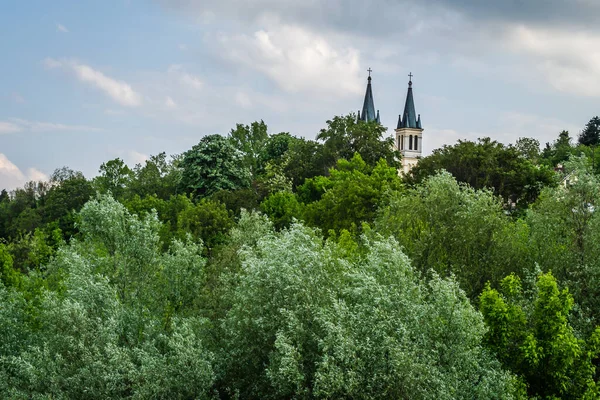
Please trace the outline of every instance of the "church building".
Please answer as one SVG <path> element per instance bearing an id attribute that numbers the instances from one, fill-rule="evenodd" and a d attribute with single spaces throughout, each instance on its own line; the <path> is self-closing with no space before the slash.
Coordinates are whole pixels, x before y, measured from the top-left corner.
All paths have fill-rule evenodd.
<path id="1" fill-rule="evenodd" d="M 413 96 L 412 81 L 412 72 L 409 77 L 408 89 L 403 113 L 399 115 L 397 126 L 395 130 L 395 135 L 394 148 L 400 152 L 402 156 L 402 166 L 398 173 L 406 175 L 422 155 L 422 134 L 423 130 L 421 121 L 420 114 L 416 114 Z M 368 81 L 362 111 L 358 111 L 358 120 L 367 122 L 374 121 L 381 124 L 379 110 L 375 113 L 371 81 L 371 69 L 369 69 Z"/>

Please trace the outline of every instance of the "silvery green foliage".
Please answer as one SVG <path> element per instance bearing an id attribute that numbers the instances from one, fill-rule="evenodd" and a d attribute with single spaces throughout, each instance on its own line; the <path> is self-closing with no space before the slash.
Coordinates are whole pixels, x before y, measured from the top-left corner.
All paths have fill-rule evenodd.
<path id="1" fill-rule="evenodd" d="M 399 250 L 397 242 L 380 238 L 366 246 L 371 249 L 364 258 L 354 263 L 340 259 L 332 241 L 325 243 L 314 231 L 296 224 L 279 236 L 272 236 L 259 240 L 256 247 L 242 251 L 242 276 L 234 294 L 234 304 L 224 321 L 223 353 L 219 356 L 222 389 L 241 398 L 339 398 L 474 399 L 512 398 L 511 377 L 482 349 L 481 340 L 485 330 L 481 315 L 472 307 L 455 281 L 434 276 L 428 283 L 416 277 L 407 257 Z"/>
<path id="2" fill-rule="evenodd" d="M 561 284 L 568 286 L 574 296 L 580 321 L 576 323 L 578 329 L 587 335 L 600 323 L 600 179 L 592 170 L 586 158 L 583 156 L 579 158 L 572 157 L 565 165 L 566 175 L 562 185 L 555 188 L 544 189 L 537 202 L 527 215 L 527 221 L 531 230 L 531 250 L 543 271 L 551 271 Z"/>
<path id="3" fill-rule="evenodd" d="M 467 185 L 458 183 L 454 177 L 444 170 L 436 175 L 429 177 L 421 184 L 405 193 L 392 194 L 388 205 L 380 209 L 376 224 L 377 231 L 387 235 L 393 235 L 400 243 L 413 262 L 416 269 L 424 273 L 431 269 L 443 276 L 455 275 L 463 290 L 472 298 L 477 298 L 487 281 L 498 282 L 509 273 L 515 271 L 521 272 L 525 268 L 533 265 L 528 256 L 527 239 L 528 229 L 521 221 L 513 221 L 503 213 L 501 199 L 488 190 L 475 190 Z"/>
<path id="4" fill-rule="evenodd" d="M 3 398 L 99 398 L 174 399 L 209 398 L 213 382 L 212 355 L 204 345 L 206 321 L 195 316 L 191 317 L 195 295 L 202 282 L 202 270 L 206 261 L 200 256 L 201 246 L 188 242 L 174 242 L 169 252 L 162 254 L 158 241 L 159 224 L 153 215 L 142 220 L 126 212 L 122 205 L 107 196 L 102 196 L 84 206 L 80 215 L 83 240 L 64 247 L 48 268 L 48 281 L 52 289 L 41 294 L 41 305 L 33 311 L 30 340 L 11 352 L 2 348 L 0 374 L 7 381 L 0 389 Z M 12 301 L 11 318 L 18 318 L 18 301 Z M 0 323 L 6 313 L 0 311 Z"/>

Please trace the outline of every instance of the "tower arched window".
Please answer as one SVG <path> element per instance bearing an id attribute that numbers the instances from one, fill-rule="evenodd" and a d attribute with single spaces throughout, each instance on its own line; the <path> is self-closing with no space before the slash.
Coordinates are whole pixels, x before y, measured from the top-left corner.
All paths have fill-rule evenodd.
<path id="1" fill-rule="evenodd" d="M 414 140 L 414 150 L 418 150 L 418 136 L 415 135 Z"/>
<path id="2" fill-rule="evenodd" d="M 404 148 L 404 137 L 405 136 L 401 135 L 399 141 L 400 141 L 400 145 L 399 146 L 400 150 L 403 150 Z"/>
<path id="3" fill-rule="evenodd" d="M 410 135 L 409 138 L 409 150 L 412 150 L 413 148 L 413 135 Z"/>

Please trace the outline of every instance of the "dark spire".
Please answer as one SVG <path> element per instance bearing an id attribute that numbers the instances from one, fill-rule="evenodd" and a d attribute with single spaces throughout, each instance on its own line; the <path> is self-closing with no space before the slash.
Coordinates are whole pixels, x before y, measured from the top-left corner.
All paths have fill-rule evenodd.
<path id="1" fill-rule="evenodd" d="M 405 104 L 403 116 L 399 119 L 398 124 L 398 128 L 417 128 L 422 129 L 421 125 L 420 114 L 417 120 L 417 115 L 415 111 L 415 107 L 414 103 L 412 87 L 412 79 L 413 75 L 410 72 L 409 77 L 408 91 Z"/>
<path id="2" fill-rule="evenodd" d="M 371 79 L 372 79 L 370 75 L 372 71 L 370 68 L 367 70 L 369 73 L 367 87 L 363 104 L 362 113 L 359 113 L 359 119 L 363 121 L 368 122 L 373 121 L 378 119 L 378 117 L 375 113 L 375 109 L 374 104 L 371 83 Z"/>

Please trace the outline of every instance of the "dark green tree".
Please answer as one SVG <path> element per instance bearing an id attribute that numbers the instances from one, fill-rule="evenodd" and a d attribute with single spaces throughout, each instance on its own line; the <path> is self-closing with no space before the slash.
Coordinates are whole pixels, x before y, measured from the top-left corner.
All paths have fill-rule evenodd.
<path id="1" fill-rule="evenodd" d="M 376 210 L 389 191 L 398 191 L 401 187 L 401 182 L 396 168 L 388 165 L 384 159 L 380 159 L 374 168 L 369 167 L 357 152 L 351 160 L 340 159 L 337 163 L 337 167 L 330 170 L 330 175 L 326 177 L 322 176 L 309 179 L 298 189 L 299 198 L 306 204 L 304 215 L 307 224 L 323 229 L 325 233 L 330 230 L 338 231 L 345 229 L 356 234 L 364 222 L 372 222 L 376 214 Z"/>
<path id="2" fill-rule="evenodd" d="M 94 186 L 97 191 L 104 194 L 110 192 L 116 199 L 122 199 L 125 195 L 126 190 L 130 183 L 133 177 L 133 173 L 129 167 L 119 157 L 101 164 L 99 171 L 100 175 L 94 179 Z"/>
<path id="3" fill-rule="evenodd" d="M 406 180 L 411 185 L 421 182 L 428 177 L 434 175 L 442 169 L 448 171 L 460 182 L 466 183 L 475 189 L 490 188 L 507 203 L 516 203 L 520 208 L 525 209 L 527 205 L 536 199 L 541 189 L 546 186 L 555 184 L 555 175 L 552 169 L 535 165 L 529 160 L 522 156 L 521 151 L 512 146 L 506 146 L 489 138 L 484 138 L 474 142 L 460 139 L 457 144 L 451 146 L 447 145 L 439 149 L 434 150 L 431 155 L 421 159 L 417 166 L 412 169 Z"/>
<path id="4" fill-rule="evenodd" d="M 528 394 L 534 398 L 555 399 L 589 399 L 598 398 L 600 392 L 596 379 L 596 372 L 600 350 L 600 327 L 586 340 L 577 337 L 569 321 L 569 315 L 574 305 L 573 298 L 567 289 L 560 290 L 556 281 L 551 273 L 538 275 L 532 299 L 525 295 L 519 278 L 513 275 L 506 277 L 502 282 L 500 291 L 493 289 L 488 285 L 480 296 L 480 308 L 489 329 L 485 335 L 485 342 L 495 353 L 504 366 L 524 379 L 527 386 Z"/>
<path id="5" fill-rule="evenodd" d="M 332 119 L 327 121 L 327 127 L 321 130 L 316 138 L 324 143 L 324 152 L 327 163 L 329 167 L 334 167 L 338 159 L 351 159 L 355 153 L 359 153 L 367 165 L 374 167 L 382 157 L 388 165 L 398 168 L 400 156 L 398 152 L 393 150 L 393 146 L 394 142 L 392 136 L 385 138 L 386 128 L 375 122 L 366 123 L 362 121 L 357 121 L 356 114 L 351 114 L 344 116 L 336 116 Z"/>
<path id="6" fill-rule="evenodd" d="M 595 116 L 587 123 L 584 129 L 579 136 L 578 141 L 581 145 L 589 146 L 592 150 L 592 169 L 595 170 L 595 149 L 600 143 L 600 118 L 597 116 Z"/>
<path id="7" fill-rule="evenodd" d="M 220 135 L 215 134 L 206 136 L 190 150 L 184 153 L 181 163 L 182 175 L 180 185 L 183 191 L 199 196 L 205 196 L 210 195 L 220 190 L 234 190 L 249 187 L 251 178 L 250 171 L 244 164 L 242 152 L 235 148 L 231 141 Z"/>
<path id="8" fill-rule="evenodd" d="M 262 156 L 269 137 L 267 131 L 267 126 L 262 120 L 259 122 L 255 121 L 249 125 L 237 124 L 235 129 L 232 129 L 229 134 L 229 140 L 233 143 L 234 147 L 242 152 L 243 156 L 243 164 L 250 172 L 253 179 L 260 173 L 264 166 Z"/>

